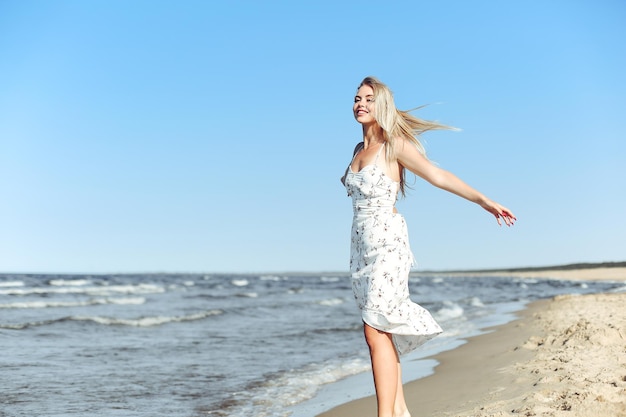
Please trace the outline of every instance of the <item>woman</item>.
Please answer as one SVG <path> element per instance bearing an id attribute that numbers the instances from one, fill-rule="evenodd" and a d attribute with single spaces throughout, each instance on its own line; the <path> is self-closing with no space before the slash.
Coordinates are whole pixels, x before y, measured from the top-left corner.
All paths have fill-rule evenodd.
<path id="1" fill-rule="evenodd" d="M 363 141 L 355 148 L 353 159 L 342 180 L 353 201 L 354 216 L 352 228 L 350 265 L 354 295 L 362 314 L 365 337 L 370 353 L 378 406 L 378 417 L 410 417 L 403 394 L 399 356 L 413 350 L 442 331 L 429 312 L 409 299 L 408 276 L 414 260 L 409 245 L 406 223 L 394 206 L 399 192 L 405 192 L 405 173 L 407 169 L 435 186 L 455 194 L 479 205 L 495 216 L 499 226 L 503 222 L 508 226 L 513 225 L 516 219 L 510 210 L 487 198 L 451 173 L 435 166 L 426 158 L 424 150 L 417 138 L 423 132 L 433 129 L 448 129 L 449 127 L 420 119 L 396 109 L 391 92 L 387 86 L 373 77 L 367 77 L 361 83 L 356 94 L 353 109 L 355 119 L 362 125 Z"/>

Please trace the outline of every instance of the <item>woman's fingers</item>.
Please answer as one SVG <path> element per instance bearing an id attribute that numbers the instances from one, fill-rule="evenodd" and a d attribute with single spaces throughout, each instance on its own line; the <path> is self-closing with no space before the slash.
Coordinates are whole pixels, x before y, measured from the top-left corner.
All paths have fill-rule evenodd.
<path id="1" fill-rule="evenodd" d="M 517 220 L 515 216 L 507 209 L 501 208 L 503 209 L 497 208 L 494 211 L 494 215 L 496 218 L 498 225 L 501 226 L 502 224 L 501 218 L 507 226 L 511 226 L 514 225 L 515 221 Z"/>

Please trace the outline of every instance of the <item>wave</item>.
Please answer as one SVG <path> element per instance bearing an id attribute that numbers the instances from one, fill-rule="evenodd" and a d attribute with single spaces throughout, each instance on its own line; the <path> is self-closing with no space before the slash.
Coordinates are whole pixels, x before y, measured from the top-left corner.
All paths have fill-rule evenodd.
<path id="1" fill-rule="evenodd" d="M 626 292 L 626 286 L 622 286 L 615 288 L 609 291 L 609 292 L 613 293 L 617 293 Z"/>
<path id="2" fill-rule="evenodd" d="M 540 280 L 535 278 L 515 278 L 514 277 L 513 282 L 520 282 L 526 284 L 535 284 L 540 283 Z"/>
<path id="3" fill-rule="evenodd" d="M 292 414 L 287 409 L 295 404 L 301 403 L 314 397 L 324 385 L 330 384 L 356 374 L 364 372 L 370 369 L 369 361 L 362 358 L 357 358 L 347 361 L 336 361 L 306 365 L 301 368 L 275 374 L 265 380 L 252 383 L 245 389 L 238 393 L 237 400 L 229 399 L 219 407 L 225 414 L 231 417 L 241 417 L 253 415 L 272 416 L 287 416 Z"/>
<path id="4" fill-rule="evenodd" d="M 334 306 L 342 304 L 346 301 L 345 300 L 340 298 L 331 298 L 333 299 L 329 299 L 323 300 L 318 302 L 319 305 L 328 306 Z"/>
<path id="5" fill-rule="evenodd" d="M 4 282 L 0 282 L 0 287 L 22 287 L 24 286 L 24 282 L 22 281 L 6 281 Z"/>
<path id="6" fill-rule="evenodd" d="M 145 303 L 146 299 L 142 297 L 136 297 L 132 298 L 101 298 L 82 301 L 35 301 L 0 304 L 0 309 L 26 309 L 49 308 L 80 307 L 86 306 L 110 304 L 121 305 L 139 305 Z"/>
<path id="7" fill-rule="evenodd" d="M 143 317 L 135 319 L 126 319 L 98 316 L 71 316 L 48 320 L 15 324 L 0 324 L 0 329 L 20 330 L 35 327 L 70 321 L 89 322 L 105 325 L 114 325 L 136 327 L 151 327 L 171 323 L 193 321 L 204 319 L 209 317 L 223 314 L 223 310 L 210 310 L 189 315 L 168 317 L 168 316 Z"/>
<path id="8" fill-rule="evenodd" d="M 246 279 L 235 279 L 231 281 L 231 283 L 232 285 L 240 287 L 249 285 L 249 281 Z"/>
<path id="9" fill-rule="evenodd" d="M 275 275 L 262 275 L 261 277 L 260 275 L 260 280 L 265 281 L 271 281 L 278 282 L 286 279 Z"/>
<path id="10" fill-rule="evenodd" d="M 219 315 L 223 313 L 221 310 L 210 310 L 208 311 L 182 316 L 174 316 L 170 317 L 166 316 L 142 317 L 137 319 L 124 319 L 96 316 L 75 316 L 71 317 L 71 320 L 80 321 L 91 321 L 99 324 L 110 325 L 120 325 L 136 327 L 150 327 L 157 326 L 169 323 L 183 322 L 200 320 L 212 316 Z"/>
<path id="11" fill-rule="evenodd" d="M 234 296 L 245 298 L 258 298 L 259 294 L 256 292 L 248 292 L 246 293 L 238 293 Z"/>
<path id="12" fill-rule="evenodd" d="M 464 313 L 464 309 L 459 305 L 453 302 L 449 301 L 444 301 L 444 306 L 435 313 L 438 320 L 444 321 L 457 318 L 462 317 Z"/>
<path id="13" fill-rule="evenodd" d="M 473 307 L 485 307 L 485 306 L 481 299 L 477 297 L 473 297 L 469 300 L 469 304 Z"/>
<path id="14" fill-rule="evenodd" d="M 0 290 L 0 295 L 36 295 L 59 294 L 77 294 L 96 295 L 104 296 L 114 294 L 139 294 L 162 293 L 165 291 L 163 287 L 152 284 L 138 284 L 136 285 L 110 285 L 86 287 L 76 286 L 53 288 L 46 287 L 28 288 L 10 288 Z"/>
<path id="15" fill-rule="evenodd" d="M 91 283 L 91 281 L 83 279 L 65 280 L 67 279 L 54 279 L 56 280 L 51 280 L 49 281 L 49 285 L 56 286 L 82 286 L 87 285 Z"/>

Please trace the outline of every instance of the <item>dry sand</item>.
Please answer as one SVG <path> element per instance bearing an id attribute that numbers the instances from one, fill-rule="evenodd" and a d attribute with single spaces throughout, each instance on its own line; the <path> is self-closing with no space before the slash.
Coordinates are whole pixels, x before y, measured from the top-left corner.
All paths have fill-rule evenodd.
<path id="1" fill-rule="evenodd" d="M 463 346 L 434 356 L 440 362 L 433 375 L 404 385 L 408 404 L 412 417 L 495 417 L 516 416 L 577 417 L 605 417 L 626 416 L 626 293 L 562 296 L 533 303 L 515 321 L 495 328 L 492 332 L 472 338 Z M 376 416 L 374 396 L 345 404 L 320 415 L 320 417 Z M 578 270 L 578 276 L 585 275 Z"/>
<path id="2" fill-rule="evenodd" d="M 626 280 L 626 267 L 601 267 L 599 268 L 550 270 L 542 270 L 518 272 L 497 271 L 469 273 L 455 273 L 450 275 L 477 276 L 509 276 L 519 278 L 559 279 L 579 281 L 583 280 L 588 281 L 609 281 Z"/>

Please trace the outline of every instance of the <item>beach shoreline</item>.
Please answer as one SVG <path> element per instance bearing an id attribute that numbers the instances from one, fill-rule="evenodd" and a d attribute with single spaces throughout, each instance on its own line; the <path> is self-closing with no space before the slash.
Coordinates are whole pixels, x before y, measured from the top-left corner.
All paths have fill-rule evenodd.
<path id="1" fill-rule="evenodd" d="M 571 269 L 539 269 L 533 270 L 511 271 L 506 270 L 498 271 L 490 271 L 480 272 L 476 271 L 462 272 L 450 272 L 444 274 L 447 276 L 462 276 L 466 277 L 471 276 L 494 277 L 494 276 L 524 279 L 549 279 L 579 281 L 622 281 L 626 280 L 626 267 L 597 267 L 595 268 Z M 445 273 L 432 272 L 432 274 L 441 275 Z M 431 272 L 427 272 L 424 274 L 431 274 Z"/>
<path id="2" fill-rule="evenodd" d="M 605 416 L 626 416 L 626 310 L 626 293 L 617 293 L 578 295 L 565 295 L 533 302 L 517 314 L 518 318 L 506 324 L 487 329 L 488 333 L 469 338 L 467 343 L 455 349 L 437 354 L 431 357 L 439 362 L 432 375 L 405 384 L 407 403 L 413 417 L 496 417 L 523 416 L 586 417 L 592 415 Z M 513 278 L 559 279 L 576 281 L 595 280 L 626 281 L 626 267 L 536 271 L 476 273 L 485 276 L 509 276 Z M 343 404 L 319 415 L 323 417 L 374 416 L 376 408 L 374 396 L 370 396 Z"/>

